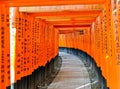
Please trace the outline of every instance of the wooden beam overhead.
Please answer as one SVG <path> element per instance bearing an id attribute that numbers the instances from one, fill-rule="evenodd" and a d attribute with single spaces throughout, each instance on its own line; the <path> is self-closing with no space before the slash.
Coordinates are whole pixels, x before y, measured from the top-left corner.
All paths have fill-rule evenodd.
<path id="1" fill-rule="evenodd" d="M 59 5 L 53 6 L 38 6 L 24 7 L 19 7 L 19 11 L 22 12 L 34 13 L 39 12 L 55 12 L 68 11 L 85 11 L 98 10 L 102 10 L 103 8 L 103 4 L 99 4 L 85 5 L 81 5 L 77 4 L 79 5 L 61 5 L 57 6 Z"/>
<path id="2" fill-rule="evenodd" d="M 59 5 L 69 5 L 84 4 L 103 4 L 107 1 L 105 0 L 0 0 L 0 2 L 4 2 L 8 4 L 10 6 L 44 6 Z"/>
<path id="3" fill-rule="evenodd" d="M 63 34 L 70 33 L 79 32 L 81 30 L 86 30 L 91 28 L 89 27 L 77 27 L 79 28 L 75 27 L 71 28 L 73 27 L 68 27 L 66 28 L 58 28 L 59 34 Z"/>
<path id="4" fill-rule="evenodd" d="M 57 30 L 64 31 L 68 30 L 73 31 L 73 30 L 77 31 L 90 28 L 91 27 L 69 27 L 65 28 L 60 28 Z"/>
<path id="5" fill-rule="evenodd" d="M 86 21 L 91 22 L 95 21 L 95 17 L 74 17 L 73 19 L 73 17 L 59 18 L 55 17 L 57 18 L 53 17 L 55 18 L 45 18 L 46 22 L 56 23 L 54 22 L 58 23 L 63 22 L 65 22 L 65 23 L 69 21 L 72 22 L 88 22 Z M 43 19 L 43 18 L 42 17 L 42 19 Z"/>
<path id="6" fill-rule="evenodd" d="M 68 33 L 66 34 L 71 33 L 77 32 L 74 30 L 70 31 L 72 30 L 68 30 L 62 31 L 64 30 L 59 30 L 59 34 L 65 34 Z"/>
<path id="7" fill-rule="evenodd" d="M 60 17 L 66 17 L 67 16 L 72 17 L 76 17 L 85 16 L 89 17 L 90 16 L 94 17 L 98 16 L 101 12 L 101 10 L 94 10 L 92 11 L 69 11 L 55 12 L 48 12 L 34 13 L 28 13 L 31 15 L 37 18 L 46 18 L 57 17 L 55 16 Z"/>
<path id="8" fill-rule="evenodd" d="M 75 27 L 73 28 L 84 27 L 90 27 L 92 25 L 54 25 L 55 28 L 68 28 L 73 27 L 71 28 Z"/>
<path id="9" fill-rule="evenodd" d="M 48 21 L 46 22 L 54 25 L 60 25 L 67 24 L 65 25 L 70 24 L 90 24 L 96 19 L 89 19 L 87 20 L 70 20 L 66 21 L 62 20 L 63 21 L 59 20 L 61 21 Z"/>

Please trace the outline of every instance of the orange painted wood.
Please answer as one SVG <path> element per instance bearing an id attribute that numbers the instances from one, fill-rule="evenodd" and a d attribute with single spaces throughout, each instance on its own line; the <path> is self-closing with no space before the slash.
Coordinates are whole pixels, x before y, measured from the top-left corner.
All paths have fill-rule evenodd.
<path id="1" fill-rule="evenodd" d="M 51 17 L 58 17 L 56 16 L 63 17 L 67 16 L 70 17 L 76 17 L 85 16 L 90 16 L 95 17 L 99 15 L 101 11 L 102 10 L 84 10 L 86 11 L 82 10 L 83 11 L 68 11 L 54 12 L 41 12 L 31 13 L 29 14 L 35 17 L 42 17 L 46 18 Z M 88 17 L 86 17 L 86 18 L 87 18 Z"/>
<path id="2" fill-rule="evenodd" d="M 64 21 L 66 20 L 60 21 L 47 21 L 47 22 L 52 24 L 55 25 L 86 25 L 84 24 L 88 25 L 92 25 L 90 24 L 95 20 L 86 19 L 88 20 L 79 20 L 71 21 L 73 20 Z"/>
<path id="3" fill-rule="evenodd" d="M 21 79 L 21 42 L 22 38 L 21 35 L 22 37 L 21 25 L 22 25 L 20 20 L 21 20 L 20 16 L 18 12 L 18 9 L 16 8 L 14 8 L 14 14 L 12 18 L 13 18 L 13 24 L 14 22 L 13 27 L 17 29 L 16 32 L 16 40 L 15 38 L 16 44 L 16 48 L 15 52 L 16 50 L 15 63 L 15 83 L 16 81 Z M 19 45 L 18 46 L 18 44 L 19 44 Z"/>
<path id="4" fill-rule="evenodd" d="M 69 5 L 73 4 L 71 5 L 78 4 L 102 4 L 106 2 L 106 0 L 83 0 L 85 1 L 81 0 L 73 0 L 75 1 L 67 0 L 68 1 L 64 0 L 59 0 L 61 1 L 57 0 L 45 0 L 47 1 L 43 0 L 34 0 L 36 1 L 30 0 L 23 0 L 19 1 L 13 0 L 6 0 L 8 1 L 1 0 L 1 2 L 5 2 L 6 3 L 10 6 L 36 6 L 47 5 L 51 6 L 49 5 Z"/>
<path id="5" fill-rule="evenodd" d="M 0 41 L 0 46 L 1 44 L 0 49 L 0 71 L 1 69 L 0 74 L 0 86 L 2 89 L 6 89 L 7 86 L 10 86 L 10 41 L 9 37 L 10 39 L 10 35 L 9 32 L 10 34 L 9 23 L 9 6 L 8 8 L 5 4 L 1 4 L 0 9 L 0 18 L 1 16 L 0 21 L 0 25 L 1 23 L 0 28 L 0 38 L 1 36 Z"/>
<path id="6" fill-rule="evenodd" d="M 62 28 L 75 27 L 90 27 L 90 25 L 56 25 L 53 27 L 58 28 Z"/>

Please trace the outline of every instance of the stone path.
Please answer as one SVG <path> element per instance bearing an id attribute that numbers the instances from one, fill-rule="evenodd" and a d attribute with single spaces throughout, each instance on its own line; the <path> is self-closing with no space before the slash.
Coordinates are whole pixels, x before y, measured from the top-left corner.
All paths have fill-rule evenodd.
<path id="1" fill-rule="evenodd" d="M 90 78 L 89 80 L 89 75 L 86 68 L 82 62 L 77 56 L 69 54 L 62 52 L 59 53 L 62 58 L 62 66 L 60 71 L 54 80 L 48 87 L 48 89 L 91 89 Z"/>

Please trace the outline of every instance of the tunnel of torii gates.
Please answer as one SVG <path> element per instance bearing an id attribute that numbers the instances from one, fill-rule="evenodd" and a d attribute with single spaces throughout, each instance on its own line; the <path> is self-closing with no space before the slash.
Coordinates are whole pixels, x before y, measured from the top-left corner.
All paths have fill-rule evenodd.
<path id="1" fill-rule="evenodd" d="M 45 66 L 48 61 L 52 60 L 58 53 L 58 48 L 61 47 L 72 48 L 84 51 L 85 52 L 92 57 L 97 64 L 98 67 L 100 67 L 102 74 L 105 78 L 107 82 L 107 86 L 111 89 L 120 89 L 120 19 L 120 0 L 18 0 L 0 0 L 0 89 L 4 89 L 22 78 L 22 77 L 30 75 L 32 72 L 40 66 Z"/>

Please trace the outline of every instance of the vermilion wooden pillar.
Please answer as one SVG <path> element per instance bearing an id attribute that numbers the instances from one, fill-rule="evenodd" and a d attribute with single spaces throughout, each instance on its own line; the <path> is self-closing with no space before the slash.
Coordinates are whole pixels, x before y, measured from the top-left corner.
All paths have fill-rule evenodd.
<path id="1" fill-rule="evenodd" d="M 0 7 L 0 71 L 1 69 L 0 74 L 0 88 L 2 89 L 6 89 L 6 87 L 10 86 L 10 36 L 9 32 L 10 34 L 9 19 L 9 8 L 6 4 L 2 3 L 0 3 L 1 4 Z"/>

